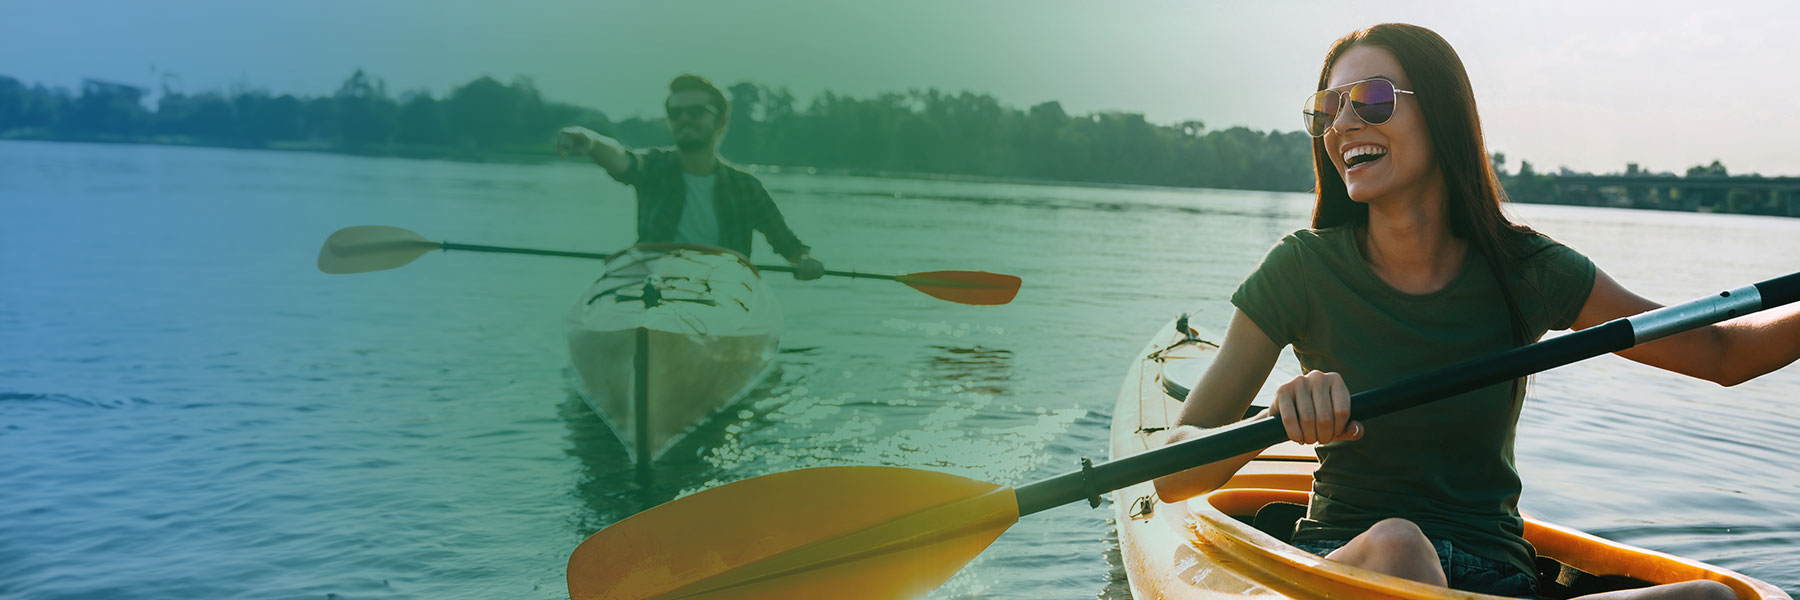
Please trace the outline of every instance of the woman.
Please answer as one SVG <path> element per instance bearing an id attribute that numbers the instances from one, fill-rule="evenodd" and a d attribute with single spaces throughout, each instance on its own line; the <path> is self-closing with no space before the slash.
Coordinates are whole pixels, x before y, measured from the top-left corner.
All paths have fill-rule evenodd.
<path id="1" fill-rule="evenodd" d="M 1284 238 L 1232 297 L 1236 310 L 1218 356 L 1188 397 L 1174 443 L 1242 416 L 1284 346 L 1292 344 L 1308 373 L 1283 385 L 1267 414 L 1280 418 L 1293 442 L 1319 445 L 1320 462 L 1307 517 L 1297 527 L 1294 544 L 1329 558 L 1405 578 L 1477 592 L 1517 596 L 1535 596 L 1533 557 L 1517 508 L 1520 485 L 1511 449 L 1523 394 L 1522 379 L 1364 423 L 1349 422 L 1350 395 L 1429 369 L 1536 341 L 1549 329 L 1584 328 L 1660 306 L 1625 289 L 1578 252 L 1507 220 L 1498 206 L 1503 196 L 1484 148 L 1469 79 L 1453 49 L 1436 33 L 1411 25 L 1385 24 L 1349 34 L 1330 48 L 1315 94 L 1304 108 L 1313 142 L 1317 197 L 1313 226 Z M 1800 359 L 1800 309 L 1744 317 L 1618 353 L 1638 362 L 1732 386 Z M 1171 501 L 1216 489 L 1255 454 L 1158 479 L 1159 496 Z M 1610 598 L 1732 598 L 1729 588 L 1714 582 L 1689 582 L 1606 594 Z"/>

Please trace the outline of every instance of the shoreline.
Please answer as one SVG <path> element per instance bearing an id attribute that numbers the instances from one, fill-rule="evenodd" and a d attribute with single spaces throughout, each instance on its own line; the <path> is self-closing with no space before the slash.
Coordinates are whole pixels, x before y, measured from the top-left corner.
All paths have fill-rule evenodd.
<path id="1" fill-rule="evenodd" d="M 0 136 L 0 141 L 181 147 L 252 151 L 295 152 L 376 158 L 440 161 L 471 164 L 549 165 L 564 161 L 546 148 L 542 153 L 521 148 L 493 151 L 480 151 L 439 146 L 388 146 L 380 148 L 362 148 L 335 146 L 327 143 L 279 143 L 262 146 L 236 145 L 198 142 L 184 138 L 121 138 L 114 136 L 38 136 L 16 135 Z M 1206 188 L 1104 181 L 1054 180 L 976 174 L 912 172 L 857 168 L 821 168 L 797 165 L 738 163 L 752 173 L 825 175 L 934 181 L 1112 189 L 1157 190 L 1217 190 L 1282 194 L 1310 194 L 1310 190 L 1299 191 L 1250 188 Z M 1696 210 L 1620 203 L 1612 193 L 1593 196 L 1600 204 L 1523 200 L 1512 196 L 1506 202 L 1517 204 L 1563 206 L 1592 206 L 1654 211 L 1800 218 L 1800 214 L 1790 207 L 1790 215 L 1714 210 L 1709 206 L 1701 206 Z M 1623 175 L 1581 175 L 1589 184 L 1582 186 L 1597 191 L 1630 186 Z M 1678 188 L 1687 178 L 1674 177 L 1668 183 Z M 1609 178 L 1621 178 L 1619 183 L 1605 183 Z M 1537 175 L 1536 177 L 1562 177 L 1555 175 Z"/>
<path id="2" fill-rule="evenodd" d="M 27 142 L 81 144 L 151 146 L 249 151 L 290 152 L 377 158 L 438 161 L 471 164 L 549 165 L 565 161 L 547 148 L 541 153 L 522 150 L 510 151 L 461 152 L 438 147 L 391 147 L 379 150 L 338 147 L 323 143 L 311 144 L 287 143 L 257 146 L 202 143 L 172 138 L 150 139 L 120 139 L 108 136 L 63 137 L 3 136 L 0 142 Z M 824 175 L 975 183 L 1148 190 L 1216 190 L 1262 192 L 1281 194 L 1306 193 L 1311 191 L 1272 190 L 1249 188 L 1206 188 L 1120 182 L 1036 179 L 1015 177 L 950 173 L 912 172 L 854 168 L 819 168 L 810 166 L 732 162 L 753 173 Z"/>

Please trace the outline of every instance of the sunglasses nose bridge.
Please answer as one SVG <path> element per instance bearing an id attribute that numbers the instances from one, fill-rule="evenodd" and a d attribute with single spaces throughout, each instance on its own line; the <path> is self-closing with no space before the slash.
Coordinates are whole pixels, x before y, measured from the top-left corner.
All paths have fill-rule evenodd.
<path id="1" fill-rule="evenodd" d="M 1350 90 L 1342 90 L 1333 92 L 1338 96 L 1338 110 L 1332 117 L 1330 129 L 1336 131 L 1341 134 L 1348 131 L 1361 129 L 1366 123 L 1357 113 L 1350 101 Z"/>

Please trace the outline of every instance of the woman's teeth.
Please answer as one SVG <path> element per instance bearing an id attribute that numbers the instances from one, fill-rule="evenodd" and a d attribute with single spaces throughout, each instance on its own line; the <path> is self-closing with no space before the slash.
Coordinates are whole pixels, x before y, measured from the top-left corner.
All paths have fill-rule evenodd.
<path id="1" fill-rule="evenodd" d="M 1358 146 L 1345 152 L 1344 157 L 1346 167 L 1353 167 L 1376 160 L 1383 157 L 1387 154 L 1387 149 L 1375 146 Z"/>

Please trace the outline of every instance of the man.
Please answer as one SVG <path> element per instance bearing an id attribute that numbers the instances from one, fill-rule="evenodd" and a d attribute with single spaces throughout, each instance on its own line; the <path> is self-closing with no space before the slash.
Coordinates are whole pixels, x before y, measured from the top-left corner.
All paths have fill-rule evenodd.
<path id="1" fill-rule="evenodd" d="M 560 130 L 555 143 L 559 156 L 584 155 L 603 168 L 618 182 L 636 187 L 638 243 L 679 242 L 719 246 L 750 256 L 752 230 L 761 231 L 772 248 L 796 267 L 795 278 L 802 280 L 818 279 L 823 273 L 824 265 L 810 255 L 810 249 L 791 232 L 769 194 L 755 177 L 719 159 L 716 149 L 728 125 L 729 103 L 723 93 L 707 80 L 695 75 L 682 75 L 671 81 L 665 107 L 676 148 L 630 150 L 617 141 L 577 125 Z"/>

